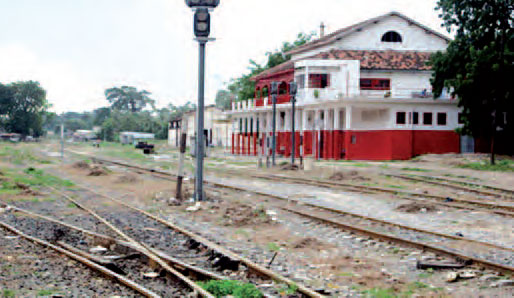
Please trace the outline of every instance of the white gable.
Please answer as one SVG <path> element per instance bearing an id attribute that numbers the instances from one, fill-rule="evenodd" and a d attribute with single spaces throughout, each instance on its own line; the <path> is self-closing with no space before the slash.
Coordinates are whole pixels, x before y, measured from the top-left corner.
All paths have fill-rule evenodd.
<path id="1" fill-rule="evenodd" d="M 388 50 L 411 51 L 433 52 L 446 49 L 447 45 L 447 41 L 431 32 L 396 15 L 393 15 L 382 18 L 375 23 L 364 25 L 359 29 L 343 35 L 340 40 L 328 45 L 301 53 L 294 55 L 292 59 L 297 59 L 312 56 L 321 52 L 325 52 L 332 49 L 351 50 Z M 382 42 L 382 36 L 389 31 L 394 31 L 400 34 L 402 38 L 402 42 Z"/>

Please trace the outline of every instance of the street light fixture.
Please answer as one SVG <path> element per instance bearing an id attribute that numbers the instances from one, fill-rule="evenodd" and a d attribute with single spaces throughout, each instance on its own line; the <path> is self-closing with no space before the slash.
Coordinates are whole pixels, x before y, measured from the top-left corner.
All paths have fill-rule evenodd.
<path id="1" fill-rule="evenodd" d="M 198 96 L 198 102 L 196 114 L 197 130 L 196 151 L 195 149 L 196 156 L 195 201 L 203 201 L 204 192 L 203 191 L 203 174 L 204 142 L 204 103 L 205 81 L 205 53 L 206 43 L 213 39 L 209 39 L 210 31 L 210 15 L 209 10 L 216 8 L 219 4 L 220 0 L 185 0 L 186 4 L 195 11 L 194 18 L 194 33 L 199 44 L 199 63 Z"/>
<path id="2" fill-rule="evenodd" d="M 279 82 L 272 82 L 271 85 L 270 92 L 271 90 L 272 100 L 273 113 L 272 126 L 272 166 L 276 165 L 275 157 L 276 159 L 276 110 L 277 98 L 279 91 Z"/>
<path id="3" fill-rule="evenodd" d="M 187 0 L 185 1 L 188 6 L 192 8 L 204 7 L 207 8 L 216 8 L 219 4 L 220 0 Z"/>
<path id="4" fill-rule="evenodd" d="M 289 93 L 291 97 L 292 109 L 292 148 L 291 161 L 291 165 L 294 165 L 295 161 L 295 155 L 296 151 L 295 140 L 296 142 L 295 135 L 295 107 L 296 101 L 297 87 L 297 83 L 293 81 L 289 85 Z"/>

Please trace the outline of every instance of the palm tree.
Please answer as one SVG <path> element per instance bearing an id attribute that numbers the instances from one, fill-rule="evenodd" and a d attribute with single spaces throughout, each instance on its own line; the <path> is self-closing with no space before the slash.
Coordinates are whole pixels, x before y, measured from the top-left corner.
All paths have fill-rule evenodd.
<path id="1" fill-rule="evenodd" d="M 150 98 L 151 93 L 145 90 L 138 91 L 137 88 L 129 86 L 124 86 L 120 87 L 115 87 L 105 90 L 106 99 L 110 102 L 113 109 L 129 111 L 133 113 L 142 111 L 147 105 L 151 105 L 152 108 L 155 109 L 155 100 Z"/>

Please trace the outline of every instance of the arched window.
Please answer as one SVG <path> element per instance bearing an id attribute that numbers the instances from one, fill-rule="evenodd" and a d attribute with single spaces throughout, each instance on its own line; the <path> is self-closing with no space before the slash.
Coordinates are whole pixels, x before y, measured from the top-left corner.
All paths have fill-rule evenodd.
<path id="1" fill-rule="evenodd" d="M 397 42 L 401 43 L 402 41 L 402 36 L 398 33 L 395 31 L 387 31 L 382 37 L 381 41 L 384 42 Z"/>
<path id="2" fill-rule="evenodd" d="M 255 94 L 255 98 L 258 99 L 263 98 L 261 97 L 262 93 L 261 95 L 261 91 L 260 87 L 257 87 L 256 90 Z"/>
<path id="3" fill-rule="evenodd" d="M 261 93 L 263 98 L 267 98 L 269 95 L 269 90 L 268 86 L 266 86 L 262 88 L 262 93 Z"/>

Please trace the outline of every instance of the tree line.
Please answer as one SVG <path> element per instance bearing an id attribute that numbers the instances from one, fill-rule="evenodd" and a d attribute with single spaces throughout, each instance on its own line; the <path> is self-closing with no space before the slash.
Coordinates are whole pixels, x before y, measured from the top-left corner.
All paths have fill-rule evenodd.
<path id="1" fill-rule="evenodd" d="M 120 132 L 125 131 L 133 131 L 154 133 L 158 139 L 166 139 L 168 134 L 168 124 L 170 120 L 180 117 L 186 112 L 196 109 L 195 105 L 190 102 L 178 106 L 171 104 L 163 108 L 156 108 L 150 92 L 130 86 L 113 87 L 105 90 L 105 97 L 109 105 L 89 112 L 67 112 L 59 115 L 48 110 L 52 107 L 48 102 L 45 91 L 37 81 L 26 81 L 7 84 L 0 84 L 0 131 L 20 134 L 24 137 L 28 136 L 41 137 L 49 130 L 59 134 L 61 124 L 63 124 L 66 132 L 73 132 L 80 129 L 85 130 L 91 130 L 96 127 L 100 128 L 97 138 L 109 141 L 116 141 Z"/>
<path id="2" fill-rule="evenodd" d="M 151 133 L 155 134 L 157 139 L 167 139 L 168 135 L 168 125 L 169 121 L 182 116 L 186 112 L 196 109 L 197 106 L 188 101 L 186 104 L 177 106 L 173 104 L 160 108 L 155 108 L 155 100 L 151 98 L 151 92 L 144 90 L 139 90 L 135 87 L 131 86 L 112 87 L 105 91 L 105 97 L 109 104 L 109 106 L 96 109 L 91 112 L 69 112 L 54 116 L 51 122 L 47 123 L 47 129 L 57 131 L 60 129 L 60 124 L 63 123 L 66 131 L 75 131 L 79 129 L 83 129 L 90 130 L 96 127 L 100 128 L 97 138 L 108 141 L 118 141 L 119 133 L 123 131 L 133 131 Z"/>

